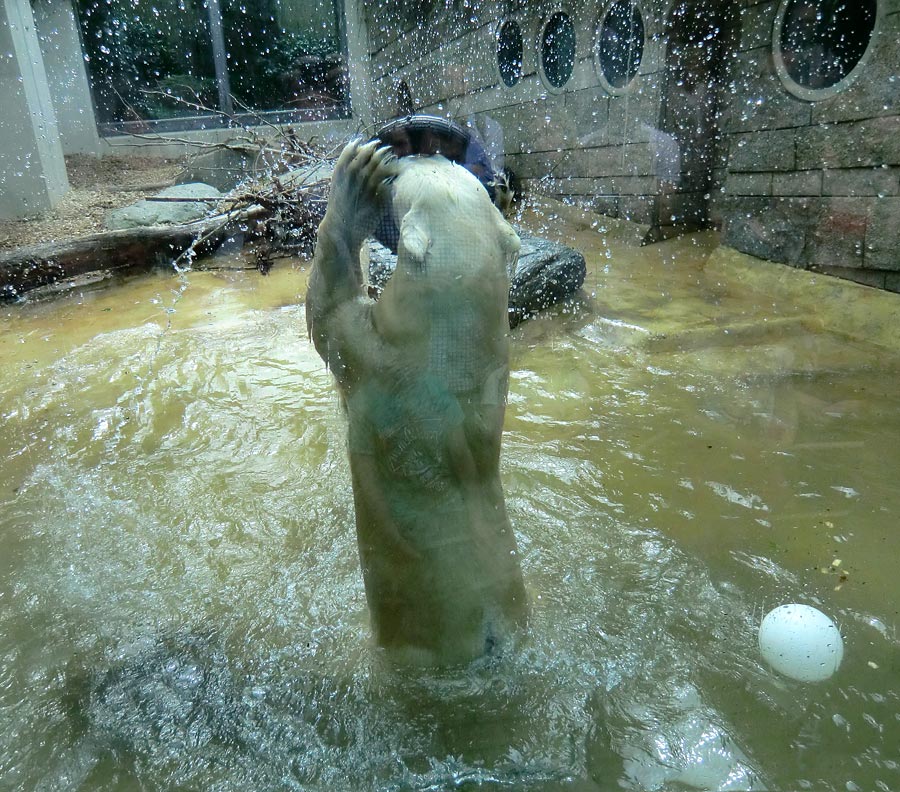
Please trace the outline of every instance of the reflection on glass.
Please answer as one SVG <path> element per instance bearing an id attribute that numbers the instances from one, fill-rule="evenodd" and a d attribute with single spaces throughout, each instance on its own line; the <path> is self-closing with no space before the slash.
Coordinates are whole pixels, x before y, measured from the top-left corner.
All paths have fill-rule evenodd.
<path id="1" fill-rule="evenodd" d="M 779 44 L 785 68 L 790 78 L 798 85 L 815 90 L 831 87 L 845 78 L 861 60 L 873 33 L 876 13 L 876 0 L 858 0 L 854 3 L 843 0 L 789 0 L 785 9 Z"/>
<path id="2" fill-rule="evenodd" d="M 642 16 L 638 7 L 629 0 L 619 0 L 610 6 L 604 18 L 598 35 L 597 48 L 598 64 L 607 83 L 614 88 L 623 88 L 636 76 L 642 59 L 644 40 L 644 28 Z"/>

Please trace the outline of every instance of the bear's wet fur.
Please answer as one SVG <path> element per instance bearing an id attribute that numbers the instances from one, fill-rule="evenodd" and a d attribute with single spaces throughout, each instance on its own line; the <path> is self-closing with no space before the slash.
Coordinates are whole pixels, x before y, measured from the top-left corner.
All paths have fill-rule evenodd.
<path id="1" fill-rule="evenodd" d="M 507 307 L 510 272 L 514 270 L 520 241 L 473 174 L 439 155 L 395 158 L 387 147 L 353 142 L 344 149 L 335 168 L 328 207 L 320 228 L 306 303 L 308 331 L 318 351 L 335 376 L 349 420 L 348 441 L 360 557 L 375 640 L 399 660 L 430 665 L 460 664 L 497 650 L 524 623 L 527 607 L 515 539 L 507 516 L 499 473 L 500 444 L 508 381 Z M 377 303 L 367 297 L 359 250 L 388 205 L 400 231 L 397 268 Z"/>

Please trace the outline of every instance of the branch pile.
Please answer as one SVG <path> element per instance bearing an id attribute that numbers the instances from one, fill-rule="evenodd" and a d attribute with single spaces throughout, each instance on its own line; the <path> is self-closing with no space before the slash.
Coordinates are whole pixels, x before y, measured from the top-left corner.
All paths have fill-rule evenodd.
<path id="1" fill-rule="evenodd" d="M 209 216 L 197 221 L 175 225 L 159 225 L 104 232 L 82 237 L 19 248 L 0 255 L 0 300 L 16 300 L 29 291 L 95 272 L 166 266 L 179 271 L 190 268 L 195 260 L 212 252 L 228 238 L 252 239 L 259 271 L 266 273 L 275 257 L 283 255 L 308 255 L 314 244 L 316 229 L 324 213 L 330 176 L 331 153 L 299 140 L 292 129 L 273 129 L 277 134 L 266 138 L 255 133 L 215 146 L 203 145 L 203 153 L 217 147 L 252 155 L 255 173 L 216 203 Z"/>

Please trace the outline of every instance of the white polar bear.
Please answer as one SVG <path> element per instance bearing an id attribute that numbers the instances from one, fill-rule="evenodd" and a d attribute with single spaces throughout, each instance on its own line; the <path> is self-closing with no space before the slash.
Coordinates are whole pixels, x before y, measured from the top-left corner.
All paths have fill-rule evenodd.
<path id="1" fill-rule="evenodd" d="M 376 641 L 404 661 L 443 665 L 468 661 L 489 652 L 525 622 L 526 602 L 514 535 L 508 521 L 499 474 L 500 443 L 508 380 L 507 312 L 509 276 L 518 256 L 519 240 L 474 175 L 439 155 L 398 158 L 375 144 L 350 143 L 343 151 L 335 168 L 327 211 L 320 226 L 306 304 L 308 330 L 316 348 L 336 377 L 349 419 L 349 449 L 360 557 Z M 400 230 L 397 268 L 377 304 L 366 296 L 359 254 L 388 198 Z"/>

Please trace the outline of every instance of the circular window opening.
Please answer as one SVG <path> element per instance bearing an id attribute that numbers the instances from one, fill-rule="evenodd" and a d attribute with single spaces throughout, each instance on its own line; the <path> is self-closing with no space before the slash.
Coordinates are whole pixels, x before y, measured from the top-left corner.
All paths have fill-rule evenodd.
<path id="1" fill-rule="evenodd" d="M 598 27 L 595 54 L 599 77 L 607 89 L 613 92 L 621 91 L 631 82 L 638 73 L 643 54 L 645 34 L 643 19 L 640 9 L 633 0 L 617 0 L 609 5 Z"/>
<path id="2" fill-rule="evenodd" d="M 572 73 L 575 61 L 576 41 L 574 24 L 567 13 L 559 11 L 551 15 L 544 26 L 541 37 L 540 49 L 542 72 L 547 83 L 554 88 L 562 88 L 569 79 Z"/>
<path id="3" fill-rule="evenodd" d="M 499 30 L 497 44 L 497 60 L 501 79 L 506 86 L 512 87 L 521 79 L 523 72 L 523 39 L 521 29 L 517 22 L 510 20 L 503 23 Z"/>
<path id="4" fill-rule="evenodd" d="M 788 89 L 802 98 L 809 99 L 823 98 L 843 88 L 863 61 L 875 29 L 877 12 L 877 0 L 783 0 L 775 25 L 773 42 L 778 70 Z"/>

